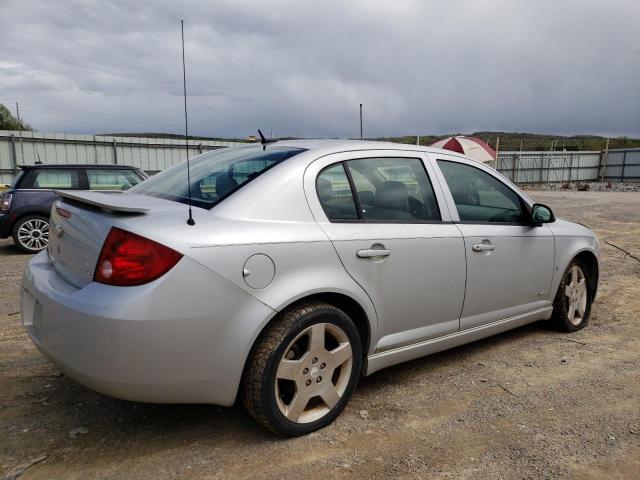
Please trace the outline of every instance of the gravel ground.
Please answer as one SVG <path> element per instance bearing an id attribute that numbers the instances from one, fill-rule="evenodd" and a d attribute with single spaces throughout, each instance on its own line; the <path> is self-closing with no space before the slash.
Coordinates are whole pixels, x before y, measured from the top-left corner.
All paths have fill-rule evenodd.
<path id="1" fill-rule="evenodd" d="M 301 478 L 315 479 L 338 478 L 555 478 L 640 478 L 640 263 L 604 243 L 608 240 L 640 257 L 640 193 L 529 192 L 536 200 L 551 205 L 559 216 L 585 223 L 597 231 L 604 253 L 599 292 L 588 328 L 572 335 L 551 332 L 539 325 L 532 325 L 443 353 L 378 372 L 361 383 L 346 411 L 331 426 L 301 439 L 277 439 L 254 424 L 240 407 L 145 405 L 111 399 L 89 391 L 57 372 L 29 342 L 19 322 L 19 278 L 28 257 L 20 254 L 8 241 L 0 241 L 0 476 L 28 461 L 43 460 L 26 469 L 21 479 Z"/>
<path id="2" fill-rule="evenodd" d="M 559 183 L 537 184 L 524 184 L 519 186 L 524 190 L 555 191 L 564 191 L 568 190 L 587 191 L 616 192 L 640 192 L 640 183 L 622 183 L 600 182 L 572 182 L 570 183 Z"/>

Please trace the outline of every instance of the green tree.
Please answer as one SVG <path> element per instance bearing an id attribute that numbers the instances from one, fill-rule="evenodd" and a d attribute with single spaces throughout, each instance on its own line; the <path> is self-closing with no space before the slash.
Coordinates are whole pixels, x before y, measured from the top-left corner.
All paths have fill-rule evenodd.
<path id="1" fill-rule="evenodd" d="M 2 104 L 0 104 L 0 130 L 32 130 L 32 127 L 24 121 L 20 121 L 14 117 L 8 108 Z"/>

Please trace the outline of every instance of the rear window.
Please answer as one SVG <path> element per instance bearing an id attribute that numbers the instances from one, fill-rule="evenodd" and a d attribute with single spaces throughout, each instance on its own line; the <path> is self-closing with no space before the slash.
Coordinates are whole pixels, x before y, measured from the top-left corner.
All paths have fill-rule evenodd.
<path id="1" fill-rule="evenodd" d="M 265 149 L 261 146 L 244 147 L 220 149 L 198 156 L 190 161 L 191 196 L 193 205 L 209 209 L 270 168 L 287 159 L 304 151 L 299 148 L 270 146 Z M 183 162 L 155 176 L 132 188 L 129 192 L 157 197 L 188 204 L 187 161 Z"/>
<path id="2" fill-rule="evenodd" d="M 28 171 L 21 182 L 20 187 L 30 189 L 81 189 L 78 171 L 70 169 L 34 169 Z"/>
<path id="3" fill-rule="evenodd" d="M 17 186 L 20 182 L 23 177 L 24 177 L 25 173 L 23 170 L 20 170 L 9 186 L 9 188 L 16 188 Z"/>

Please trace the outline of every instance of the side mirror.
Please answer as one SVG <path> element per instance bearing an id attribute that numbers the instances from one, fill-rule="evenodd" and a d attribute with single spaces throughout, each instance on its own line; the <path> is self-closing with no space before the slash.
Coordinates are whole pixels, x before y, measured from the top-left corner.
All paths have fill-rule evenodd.
<path id="1" fill-rule="evenodd" d="M 551 223 L 555 221 L 555 217 L 550 207 L 543 204 L 535 203 L 532 208 L 531 219 L 531 223 L 534 225 L 541 225 L 545 223 Z"/>

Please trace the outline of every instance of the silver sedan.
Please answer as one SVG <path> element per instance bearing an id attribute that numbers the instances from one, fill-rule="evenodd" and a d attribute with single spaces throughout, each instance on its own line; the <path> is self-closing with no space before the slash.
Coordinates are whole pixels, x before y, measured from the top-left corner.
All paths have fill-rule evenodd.
<path id="1" fill-rule="evenodd" d="M 560 331 L 573 332 L 587 325 L 598 282 L 599 247 L 594 233 L 584 226 L 556 219 L 549 207 L 537 204 L 495 170 L 449 151 L 388 143 L 333 140 L 280 142 L 213 151 L 191 159 L 189 176 L 186 161 L 121 194 L 60 192 L 63 198 L 52 206 L 50 246 L 30 261 L 23 276 L 22 320 L 34 344 L 62 371 L 85 386 L 111 396 L 136 401 L 232 405 L 239 395 L 250 415 L 277 435 L 302 435 L 327 425 L 344 409 L 360 378 L 389 366 L 542 320 Z M 194 222 L 187 222 L 190 206 Z"/>

